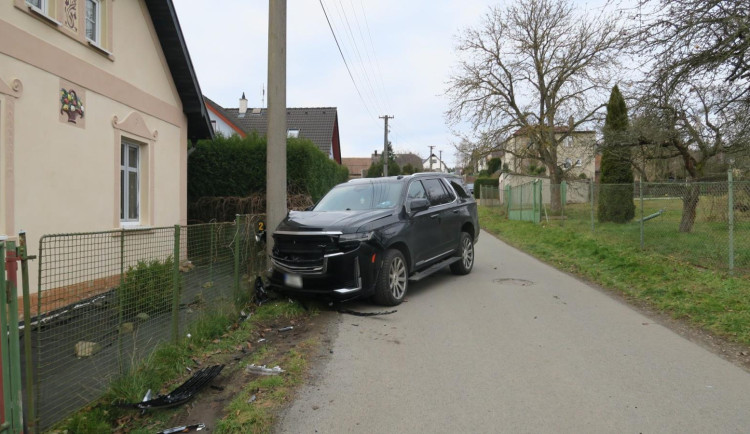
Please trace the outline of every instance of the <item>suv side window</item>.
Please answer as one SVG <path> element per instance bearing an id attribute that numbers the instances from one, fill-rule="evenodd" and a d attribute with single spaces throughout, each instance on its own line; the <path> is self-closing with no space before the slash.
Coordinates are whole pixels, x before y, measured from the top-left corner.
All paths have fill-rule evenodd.
<path id="1" fill-rule="evenodd" d="M 447 185 L 446 184 L 450 182 L 446 179 L 443 179 L 443 181 L 444 187 L 447 193 L 448 198 L 447 203 L 454 201 L 456 198 L 455 193 L 452 191 L 454 190 Z"/>
<path id="2" fill-rule="evenodd" d="M 432 206 L 444 204 L 452 201 L 451 196 L 447 192 L 442 182 L 438 179 L 428 179 L 423 181 L 426 190 Z"/>
<path id="3" fill-rule="evenodd" d="M 450 181 L 450 183 L 452 187 L 458 195 L 459 196 L 464 199 L 469 198 L 469 195 L 466 190 L 464 186 L 455 181 Z"/>
<path id="4" fill-rule="evenodd" d="M 407 201 L 412 199 L 427 198 L 426 192 L 424 187 L 421 182 L 417 180 L 411 183 L 408 190 L 407 197 Z"/>

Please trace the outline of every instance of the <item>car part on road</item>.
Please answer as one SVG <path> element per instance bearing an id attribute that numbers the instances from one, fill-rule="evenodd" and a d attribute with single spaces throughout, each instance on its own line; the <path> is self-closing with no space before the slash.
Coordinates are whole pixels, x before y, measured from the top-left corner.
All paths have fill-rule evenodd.
<path id="1" fill-rule="evenodd" d="M 260 366 L 253 364 L 246 366 L 245 371 L 248 373 L 252 373 L 262 375 L 277 375 L 285 371 L 278 366 L 276 366 L 273 368 L 268 368 L 264 365 Z"/>
<path id="2" fill-rule="evenodd" d="M 198 371 L 184 383 L 167 395 L 159 396 L 157 398 L 132 404 L 122 404 L 121 407 L 134 408 L 144 410 L 154 408 L 166 408 L 180 405 L 188 401 L 198 392 L 212 381 L 221 371 L 225 365 L 214 365 Z"/>
<path id="3" fill-rule="evenodd" d="M 195 431 L 200 431 L 206 429 L 206 425 L 203 423 L 196 424 L 171 428 L 161 431 L 156 434 L 164 434 L 183 433 Z"/>
<path id="4" fill-rule="evenodd" d="M 364 317 L 375 316 L 379 316 L 392 314 L 397 312 L 397 310 L 388 311 L 370 312 L 360 312 L 354 311 L 347 309 L 337 309 L 337 312 L 344 314 L 348 314 L 350 315 Z"/>

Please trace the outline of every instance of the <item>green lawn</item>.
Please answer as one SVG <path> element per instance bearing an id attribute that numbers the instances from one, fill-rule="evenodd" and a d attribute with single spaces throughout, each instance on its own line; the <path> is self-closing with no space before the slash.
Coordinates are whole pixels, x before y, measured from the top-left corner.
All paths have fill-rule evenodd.
<path id="1" fill-rule="evenodd" d="M 709 268 L 694 264 L 692 260 L 705 261 L 710 252 L 719 252 L 702 246 L 703 253 L 665 254 L 660 252 L 670 250 L 667 246 L 684 251 L 688 245 L 701 250 L 701 244 L 719 235 L 712 233 L 711 225 L 702 225 L 700 241 L 695 241 L 690 234 L 678 234 L 675 222 L 663 222 L 664 228 L 657 231 L 653 229 L 645 251 L 639 250 L 639 224 L 617 225 L 597 225 L 594 237 L 589 226 L 577 219 L 566 221 L 564 227 L 560 222 L 539 224 L 507 220 L 500 209 L 479 206 L 481 226 L 501 239 L 561 269 L 580 275 L 605 287 L 617 290 L 643 301 L 678 318 L 684 318 L 701 327 L 739 342 L 750 344 L 750 280 L 744 275 L 731 276 L 725 270 Z M 743 254 L 748 255 L 746 246 Z"/>

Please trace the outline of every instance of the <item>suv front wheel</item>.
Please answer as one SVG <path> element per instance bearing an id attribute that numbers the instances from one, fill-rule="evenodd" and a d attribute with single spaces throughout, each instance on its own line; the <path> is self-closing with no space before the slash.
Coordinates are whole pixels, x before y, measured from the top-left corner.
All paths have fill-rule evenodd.
<path id="1" fill-rule="evenodd" d="M 394 306 L 400 304 L 403 300 L 407 291 L 408 281 L 408 272 L 405 259 L 403 255 L 400 251 L 393 249 L 389 249 L 385 253 L 382 263 L 381 269 L 377 279 L 374 298 L 375 302 L 381 305 L 390 306 Z"/>
<path id="2" fill-rule="evenodd" d="M 473 240 L 471 236 L 468 232 L 461 232 L 460 243 L 458 252 L 459 260 L 450 265 L 451 273 L 458 275 L 464 275 L 469 274 L 473 267 L 474 259 L 474 251 Z"/>

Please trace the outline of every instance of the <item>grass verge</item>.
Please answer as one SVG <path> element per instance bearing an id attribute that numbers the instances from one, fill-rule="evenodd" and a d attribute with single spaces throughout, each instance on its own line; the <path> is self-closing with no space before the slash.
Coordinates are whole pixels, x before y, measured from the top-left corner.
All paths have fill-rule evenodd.
<path id="1" fill-rule="evenodd" d="M 479 206 L 480 226 L 509 244 L 559 268 L 640 300 L 679 319 L 684 319 L 714 333 L 744 344 L 750 344 L 750 281 L 744 277 L 733 277 L 724 272 L 698 267 L 677 258 L 651 252 L 643 252 L 636 246 L 595 238 L 588 234 L 562 227 L 508 220 L 500 213 L 500 209 Z"/>
<path id="2" fill-rule="evenodd" d="M 115 404 L 140 401 L 145 391 L 151 389 L 154 396 L 167 393 L 190 377 L 189 370 L 213 364 L 227 364 L 220 376 L 241 375 L 244 365 L 251 363 L 283 366 L 285 371 L 281 376 L 263 377 L 242 385 L 239 392 L 228 408 L 223 409 L 227 416 L 210 428 L 217 433 L 230 433 L 269 432 L 274 418 L 274 412 L 287 402 L 295 386 L 301 383 L 307 365 L 306 357 L 316 344 L 313 340 L 305 341 L 283 352 L 269 343 L 254 345 L 251 352 L 246 351 L 258 337 L 270 332 L 277 323 L 299 323 L 315 315 L 317 311 L 307 311 L 298 303 L 280 301 L 258 307 L 246 321 L 238 321 L 239 315 L 231 305 L 215 306 L 188 329 L 190 337 L 177 344 L 160 345 L 146 360 L 132 366 L 128 373 L 112 382 L 109 389 L 101 399 L 59 424 L 51 432 L 60 433 L 91 433 L 114 432 L 151 433 L 171 427 L 170 420 L 185 408 L 154 410 L 141 416 L 136 410 L 120 408 Z M 257 396 L 253 403 L 247 403 L 252 394 Z M 238 362 L 238 355 L 248 355 Z"/>

